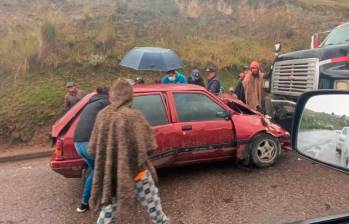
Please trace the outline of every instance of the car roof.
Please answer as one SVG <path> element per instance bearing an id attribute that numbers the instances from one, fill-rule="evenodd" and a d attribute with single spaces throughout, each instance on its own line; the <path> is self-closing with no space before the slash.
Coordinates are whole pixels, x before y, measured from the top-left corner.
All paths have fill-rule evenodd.
<path id="1" fill-rule="evenodd" d="M 204 90 L 206 89 L 202 87 L 197 85 L 187 84 L 149 84 L 151 85 L 145 84 L 139 84 L 132 87 L 135 89 L 133 89 L 135 93 L 146 92 L 150 92 L 161 91 L 159 92 L 166 91 L 193 91 Z"/>

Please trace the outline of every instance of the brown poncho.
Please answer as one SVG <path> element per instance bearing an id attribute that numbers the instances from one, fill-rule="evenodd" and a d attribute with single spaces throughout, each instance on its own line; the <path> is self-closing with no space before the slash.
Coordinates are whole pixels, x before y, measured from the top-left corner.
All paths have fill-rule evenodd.
<path id="1" fill-rule="evenodd" d="M 262 97 L 263 81 L 264 73 L 259 72 L 259 77 L 254 77 L 250 71 L 248 71 L 245 76 L 244 80 L 242 82 L 244 90 L 245 96 L 246 104 L 252 108 L 252 109 L 257 110 L 257 106 L 262 107 Z"/>
<path id="2" fill-rule="evenodd" d="M 122 224 L 141 224 L 150 223 L 149 215 L 145 211 L 138 202 L 136 198 L 136 190 L 134 178 L 138 172 L 145 168 L 149 168 L 156 179 L 154 170 L 148 159 L 148 153 L 156 149 L 156 144 L 151 127 L 145 119 L 143 114 L 130 108 L 132 102 L 133 92 L 132 88 L 126 80 L 120 79 L 113 84 L 110 94 L 110 100 L 111 104 L 100 112 L 97 117 L 90 141 L 88 153 L 95 159 L 95 165 L 92 190 L 90 201 L 90 206 L 97 211 L 101 206 L 111 204 L 114 196 L 117 200 L 116 222 Z"/>

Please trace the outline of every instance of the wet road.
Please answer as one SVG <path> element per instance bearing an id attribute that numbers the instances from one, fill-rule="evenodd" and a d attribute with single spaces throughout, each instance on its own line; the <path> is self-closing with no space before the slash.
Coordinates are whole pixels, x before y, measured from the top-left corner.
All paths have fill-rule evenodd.
<path id="1" fill-rule="evenodd" d="M 311 163 L 305 160 L 299 160 L 295 153 L 291 152 L 283 155 L 279 163 L 268 169 L 257 169 L 249 170 L 238 168 L 230 162 L 218 163 L 160 170 L 159 174 L 162 198 L 165 210 L 175 223 L 182 224 L 194 224 L 269 223 L 284 223 L 327 215 L 349 212 L 349 176 Z M 94 223 L 95 215 L 91 212 L 83 214 L 76 214 L 75 209 L 79 202 L 82 185 L 79 179 L 67 179 L 50 171 L 47 158 L 13 163 L 0 163 L 0 224 L 33 223 L 50 224 Z"/>
<path id="2" fill-rule="evenodd" d="M 343 157 L 341 157 L 339 153 L 336 152 L 336 144 L 339 137 L 339 133 L 334 130 L 314 130 L 308 131 L 300 132 L 298 137 L 299 141 L 299 148 L 300 150 L 314 158 L 337 165 L 344 165 Z"/>

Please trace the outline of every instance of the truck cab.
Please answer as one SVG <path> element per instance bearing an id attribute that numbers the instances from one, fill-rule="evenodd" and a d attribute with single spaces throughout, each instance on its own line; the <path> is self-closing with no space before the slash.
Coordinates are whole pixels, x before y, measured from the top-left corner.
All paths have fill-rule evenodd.
<path id="1" fill-rule="evenodd" d="M 349 89 L 349 22 L 341 25 L 332 30 L 323 41 L 319 45 L 319 35 L 315 33 L 312 37 L 311 45 L 310 49 L 304 50 L 278 55 L 279 47 L 276 48 L 276 57 L 269 77 L 270 87 L 270 94 L 265 100 L 266 113 L 271 116 L 274 120 L 289 131 L 291 130 L 292 117 L 297 99 L 302 93 L 313 90 L 322 89 Z"/>

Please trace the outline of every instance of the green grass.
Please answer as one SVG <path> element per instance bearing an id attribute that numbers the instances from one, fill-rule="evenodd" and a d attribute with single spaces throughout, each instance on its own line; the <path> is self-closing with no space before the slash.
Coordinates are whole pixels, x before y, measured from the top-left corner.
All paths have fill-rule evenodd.
<path id="1" fill-rule="evenodd" d="M 73 80 L 77 82 L 79 87 L 87 92 L 91 91 L 99 85 L 109 85 L 118 76 L 114 74 L 104 74 L 99 77 L 81 76 L 75 76 L 64 74 L 28 74 L 26 78 L 21 80 L 14 86 L 7 86 L 6 89 L 0 92 L 0 104 L 3 105 L 0 109 L 0 135 L 2 139 L 6 139 L 10 142 L 25 142 L 30 141 L 36 132 L 42 133 L 43 132 L 48 133 L 48 125 L 50 125 L 63 114 L 63 101 L 66 89 L 65 88 L 66 81 Z"/>

